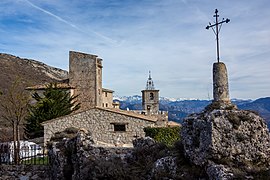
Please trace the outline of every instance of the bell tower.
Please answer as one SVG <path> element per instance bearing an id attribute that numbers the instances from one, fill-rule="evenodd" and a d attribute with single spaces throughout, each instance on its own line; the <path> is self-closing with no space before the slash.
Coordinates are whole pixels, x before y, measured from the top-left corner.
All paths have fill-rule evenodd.
<path id="1" fill-rule="evenodd" d="M 145 90 L 142 90 L 142 103 L 143 109 L 146 113 L 148 115 L 154 114 L 158 114 L 159 110 L 159 90 L 155 90 L 154 84 L 152 79 L 151 77 L 151 73 L 149 70 L 149 76 L 147 81 Z"/>

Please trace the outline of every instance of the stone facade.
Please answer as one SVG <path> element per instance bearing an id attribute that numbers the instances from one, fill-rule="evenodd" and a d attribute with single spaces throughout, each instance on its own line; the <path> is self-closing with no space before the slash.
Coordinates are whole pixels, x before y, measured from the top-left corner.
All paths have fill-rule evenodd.
<path id="1" fill-rule="evenodd" d="M 146 113 L 147 114 L 149 115 L 154 114 L 158 114 L 159 110 L 159 90 L 142 90 L 142 104 L 143 108 Z"/>
<path id="2" fill-rule="evenodd" d="M 81 111 L 98 106 L 98 107 L 102 107 L 102 59 L 98 58 L 98 56 L 89 54 L 82 53 L 78 52 L 70 51 L 69 54 L 69 82 L 71 86 L 75 87 L 74 94 L 75 95 L 79 95 L 77 101 L 81 103 L 81 107 L 80 109 Z"/>
<path id="3" fill-rule="evenodd" d="M 43 123 L 44 129 L 44 142 L 46 143 L 56 132 L 60 132 L 66 129 L 66 128 L 73 127 L 85 129 L 90 132 L 92 132 L 92 135 L 95 142 L 103 143 L 109 145 L 118 145 L 131 144 L 133 139 L 136 137 L 144 137 L 145 135 L 143 128 L 156 126 L 158 122 L 157 118 L 143 115 L 136 114 L 131 112 L 114 109 L 98 108 L 94 108 L 75 114 L 58 118 L 53 120 L 47 121 Z"/>
<path id="4" fill-rule="evenodd" d="M 102 107 L 110 108 L 114 108 L 112 101 L 113 103 L 113 93 L 114 91 L 108 89 L 104 89 L 103 87 L 102 92 Z"/>

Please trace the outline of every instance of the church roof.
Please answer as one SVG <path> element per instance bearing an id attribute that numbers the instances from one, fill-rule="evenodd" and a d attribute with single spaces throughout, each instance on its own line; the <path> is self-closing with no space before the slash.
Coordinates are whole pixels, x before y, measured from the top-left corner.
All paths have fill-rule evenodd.
<path id="1" fill-rule="evenodd" d="M 109 89 L 103 88 L 102 87 L 102 91 L 105 92 L 109 92 L 113 93 L 114 91 Z"/>
<path id="2" fill-rule="evenodd" d="M 91 110 L 96 109 L 103 111 L 111 112 L 114 113 L 131 117 L 140 119 L 145 121 L 149 121 L 154 123 L 158 120 L 157 117 L 142 115 L 144 114 L 140 114 L 130 111 L 123 110 L 115 108 L 107 108 L 95 107 L 84 111 L 82 111 L 75 113 L 64 116 L 59 117 L 51 120 L 46 121 L 40 124 L 43 124 L 41 125 L 50 124 L 48 123 L 53 122 L 69 116 L 72 116 L 80 114 Z"/>
<path id="3" fill-rule="evenodd" d="M 45 83 L 47 84 L 43 84 L 31 86 L 27 87 L 26 90 L 44 90 L 48 87 L 49 83 Z M 69 83 L 62 82 L 60 83 L 56 83 L 58 89 L 76 89 L 75 87 L 70 85 Z M 113 93 L 114 91 L 109 89 L 103 88 L 102 87 L 102 91 L 105 92 L 109 92 Z"/>

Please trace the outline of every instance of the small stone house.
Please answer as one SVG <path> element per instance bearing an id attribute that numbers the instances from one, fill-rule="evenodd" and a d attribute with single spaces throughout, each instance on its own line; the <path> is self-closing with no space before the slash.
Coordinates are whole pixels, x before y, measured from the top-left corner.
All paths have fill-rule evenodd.
<path id="1" fill-rule="evenodd" d="M 152 127 L 156 126 L 157 118 L 151 116 L 147 116 L 131 112 L 118 109 L 110 108 L 105 108 L 95 107 L 81 112 L 66 116 L 61 117 L 42 123 L 44 127 L 44 142 L 49 141 L 52 136 L 57 132 L 61 132 L 70 127 L 74 127 L 87 130 L 87 131 L 91 132 L 94 142 L 98 144 L 110 146 L 118 145 L 127 146 L 131 145 L 132 140 L 133 140 L 137 137 L 144 137 L 145 135 L 143 128 L 146 127 Z"/>

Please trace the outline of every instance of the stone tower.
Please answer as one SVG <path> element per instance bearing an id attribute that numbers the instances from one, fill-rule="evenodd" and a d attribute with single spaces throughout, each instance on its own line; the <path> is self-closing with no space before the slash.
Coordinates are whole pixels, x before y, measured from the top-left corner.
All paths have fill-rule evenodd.
<path id="1" fill-rule="evenodd" d="M 149 115 L 152 114 L 158 114 L 159 110 L 159 90 L 155 90 L 154 84 L 152 80 L 150 70 L 149 73 L 149 77 L 147 81 L 146 88 L 145 90 L 142 90 L 142 103 L 143 109 L 147 112 L 145 113 Z"/>
<path id="2" fill-rule="evenodd" d="M 90 108 L 97 107 L 101 107 L 102 105 L 102 59 L 98 58 L 98 56 L 79 52 L 70 51 L 69 54 L 69 82 L 71 86 L 75 87 L 74 91 L 74 95 L 79 95 L 77 99 L 78 102 L 82 104 L 80 109 L 81 111 L 86 110 Z"/>
<path id="3" fill-rule="evenodd" d="M 224 63 L 220 62 L 213 64 L 213 94 L 214 102 L 229 103 L 230 103 L 229 91 L 228 80 L 226 65 Z"/>

